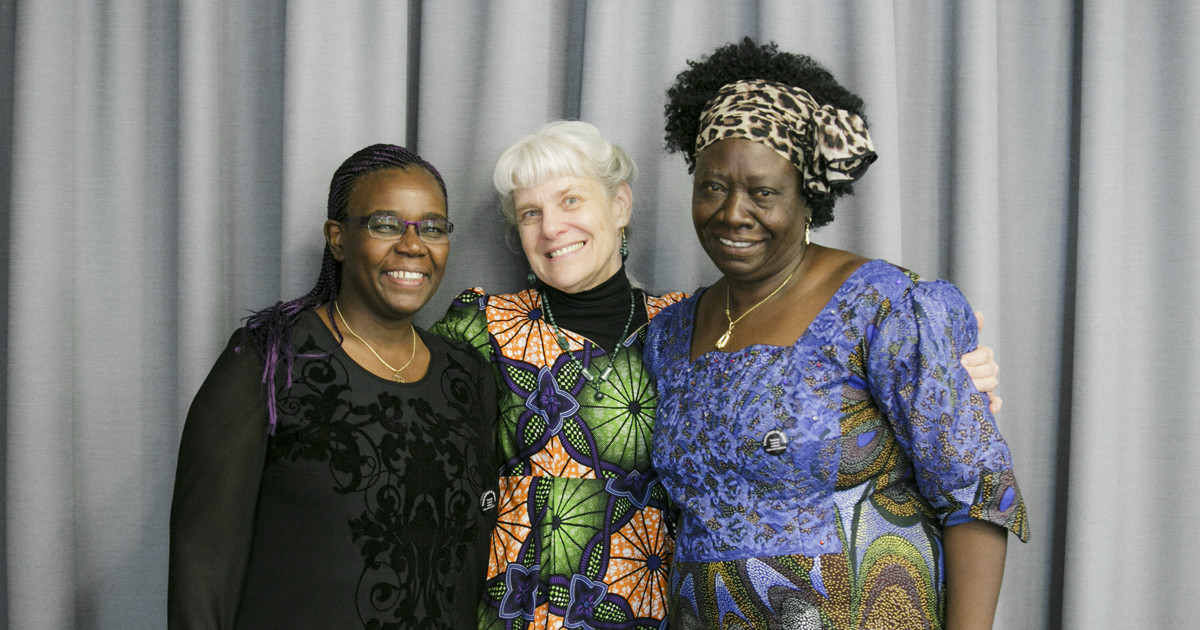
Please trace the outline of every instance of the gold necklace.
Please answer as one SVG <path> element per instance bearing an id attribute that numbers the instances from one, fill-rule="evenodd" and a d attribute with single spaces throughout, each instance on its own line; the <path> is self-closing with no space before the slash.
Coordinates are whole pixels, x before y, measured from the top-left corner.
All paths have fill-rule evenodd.
<path id="1" fill-rule="evenodd" d="M 727 306 L 725 311 L 725 315 L 729 323 L 727 330 L 718 340 L 715 345 L 717 349 L 722 350 L 728 345 L 735 325 L 738 322 L 756 308 L 772 298 L 791 280 L 795 273 L 795 269 L 785 280 L 782 284 L 773 291 L 765 298 L 761 300 L 736 319 L 732 319 L 730 313 L 730 295 L 727 281 Z"/>
<path id="2" fill-rule="evenodd" d="M 416 347 L 416 337 L 415 326 L 411 326 L 413 351 L 408 361 L 398 369 L 394 368 L 383 359 L 368 342 L 353 331 L 340 310 L 340 307 L 335 299 L 335 308 L 338 315 L 342 320 L 348 332 L 366 346 L 383 365 L 393 372 L 393 380 L 399 383 L 404 383 L 406 382 L 400 373 L 409 366 L 415 357 Z"/>

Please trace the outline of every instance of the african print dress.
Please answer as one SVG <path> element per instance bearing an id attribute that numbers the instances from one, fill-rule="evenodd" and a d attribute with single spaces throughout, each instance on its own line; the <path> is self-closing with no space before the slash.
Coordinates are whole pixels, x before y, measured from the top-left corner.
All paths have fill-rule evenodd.
<path id="1" fill-rule="evenodd" d="M 665 310 L 651 325 L 644 358 L 657 383 L 661 398 L 653 448 L 654 464 L 682 513 L 669 599 L 672 628 L 941 628 L 944 614 L 942 528 L 976 519 L 992 522 L 1028 540 L 1026 511 L 1014 478 L 1010 453 L 987 407 L 988 399 L 974 388 L 958 358 L 976 346 L 977 328 L 969 306 L 957 289 L 944 281 L 928 282 L 883 261 L 870 261 L 853 273 L 792 347 L 753 345 L 734 353 L 709 352 L 692 362 L 689 355 L 697 296 Z"/>
<path id="2" fill-rule="evenodd" d="M 570 344 L 570 355 L 557 345 L 536 290 L 493 296 L 474 288 L 457 297 L 445 318 L 432 329 L 439 334 L 468 342 L 490 359 L 497 381 L 500 411 L 497 449 L 503 459 L 498 522 L 492 539 L 485 596 L 480 608 L 480 628 L 575 628 L 610 629 L 659 628 L 664 624 L 667 578 L 674 542 L 668 531 L 668 497 L 651 466 L 650 445 L 657 399 L 640 357 L 647 327 L 642 327 L 623 341 L 617 352 L 609 355 L 591 341 L 564 329 Z M 599 373 L 612 363 L 615 370 L 597 395 L 580 373 L 583 366 Z M 685 296 L 677 293 L 661 297 L 645 296 L 648 317 Z"/>

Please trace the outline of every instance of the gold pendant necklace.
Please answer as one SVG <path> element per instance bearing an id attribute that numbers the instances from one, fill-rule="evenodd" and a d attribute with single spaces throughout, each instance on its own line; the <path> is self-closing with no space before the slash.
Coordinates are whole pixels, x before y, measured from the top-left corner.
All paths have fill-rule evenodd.
<path id="1" fill-rule="evenodd" d="M 402 383 L 406 382 L 400 373 L 409 366 L 415 357 L 416 347 L 416 337 L 415 326 L 410 326 L 412 329 L 412 341 L 413 349 L 409 359 L 405 364 L 398 369 L 394 368 L 383 359 L 368 342 L 353 331 L 340 310 L 340 306 L 334 301 L 336 311 L 349 333 L 365 345 L 383 365 L 393 372 L 392 378 L 395 382 Z"/>
<path id="2" fill-rule="evenodd" d="M 730 313 L 730 295 L 727 280 L 727 306 L 725 310 L 725 315 L 729 323 L 727 330 L 717 341 L 715 345 L 717 349 L 722 350 L 728 345 L 735 325 L 738 322 L 756 308 L 772 298 L 791 280 L 795 273 L 795 269 L 785 280 L 782 284 L 773 291 L 765 298 L 761 300 L 741 315 L 736 319 L 732 319 Z"/>

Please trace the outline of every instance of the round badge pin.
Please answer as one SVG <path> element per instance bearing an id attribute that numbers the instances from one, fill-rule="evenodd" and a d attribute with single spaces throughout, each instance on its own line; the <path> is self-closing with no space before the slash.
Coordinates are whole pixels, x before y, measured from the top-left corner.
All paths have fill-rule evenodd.
<path id="1" fill-rule="evenodd" d="M 488 512 L 496 507 L 497 496 L 494 490 L 487 490 L 481 495 L 480 502 L 481 511 Z"/>
<path id="2" fill-rule="evenodd" d="M 778 429 L 775 429 L 768 432 L 764 437 L 762 443 L 763 451 L 770 455 L 779 456 L 786 452 L 788 445 L 788 437 L 784 432 Z"/>

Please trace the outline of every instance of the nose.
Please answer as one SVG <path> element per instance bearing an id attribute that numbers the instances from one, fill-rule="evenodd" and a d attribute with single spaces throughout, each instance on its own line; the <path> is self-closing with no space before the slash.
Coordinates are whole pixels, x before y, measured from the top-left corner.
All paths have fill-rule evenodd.
<path id="1" fill-rule="evenodd" d="M 425 242 L 421 241 L 418 235 L 418 225 L 406 224 L 401 235 L 395 242 L 395 250 L 399 253 L 411 256 L 419 256 L 424 254 L 426 250 Z"/>
<path id="2" fill-rule="evenodd" d="M 541 228 L 542 236 L 548 239 L 552 239 L 562 233 L 566 228 L 565 217 L 556 208 L 542 208 Z"/>
<path id="3" fill-rule="evenodd" d="M 753 223 L 753 217 L 749 210 L 749 206 L 752 202 L 747 191 L 736 189 L 731 191 L 722 201 L 718 214 L 718 218 L 727 225 L 736 226 L 748 226 Z"/>

